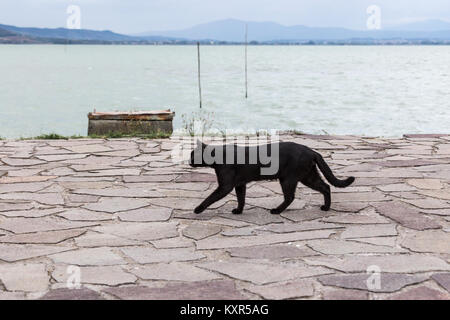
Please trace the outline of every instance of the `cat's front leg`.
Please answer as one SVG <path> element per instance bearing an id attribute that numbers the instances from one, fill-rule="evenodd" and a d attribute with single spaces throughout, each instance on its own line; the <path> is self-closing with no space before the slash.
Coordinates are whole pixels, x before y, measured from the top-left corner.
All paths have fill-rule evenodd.
<path id="1" fill-rule="evenodd" d="M 231 212 L 234 214 L 239 215 L 237 214 L 242 214 L 245 204 L 246 190 L 246 185 L 239 185 L 241 186 L 236 186 L 236 188 L 235 189 L 238 201 L 238 208 L 235 209 Z"/>
<path id="2" fill-rule="evenodd" d="M 227 195 L 233 190 L 233 186 L 232 185 L 230 186 L 220 186 L 196 208 L 195 207 L 194 213 L 199 214 L 206 210 L 209 206 L 218 201 L 222 199 Z"/>
<path id="3" fill-rule="evenodd" d="M 201 205 L 200 205 L 194 209 L 194 213 L 196 214 L 200 214 L 206 210 L 206 208 Z"/>
<path id="4" fill-rule="evenodd" d="M 295 199 L 295 194 L 298 182 L 296 179 L 285 179 L 281 181 L 280 181 L 282 189 L 284 196 L 284 200 L 282 204 L 278 207 L 269 211 L 274 215 L 278 215 L 288 208 Z"/>

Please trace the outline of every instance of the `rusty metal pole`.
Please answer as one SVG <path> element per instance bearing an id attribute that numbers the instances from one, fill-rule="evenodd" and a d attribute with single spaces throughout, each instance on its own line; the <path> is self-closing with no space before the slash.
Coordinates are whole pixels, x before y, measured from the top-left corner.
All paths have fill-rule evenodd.
<path id="1" fill-rule="evenodd" d="M 248 24 L 246 24 L 245 39 L 245 97 L 247 100 L 248 96 Z"/>
<path id="2" fill-rule="evenodd" d="M 201 72 L 200 55 L 200 42 L 197 42 L 198 61 L 198 79 L 199 91 L 200 109 L 202 108 L 202 97 L 201 80 Z"/>

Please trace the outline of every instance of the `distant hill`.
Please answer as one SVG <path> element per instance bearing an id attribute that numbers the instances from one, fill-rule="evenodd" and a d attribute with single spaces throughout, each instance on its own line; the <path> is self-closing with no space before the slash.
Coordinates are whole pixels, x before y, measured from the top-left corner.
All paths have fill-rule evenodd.
<path id="1" fill-rule="evenodd" d="M 353 30 L 342 28 L 327 28 L 309 27 L 300 25 L 294 26 L 286 26 L 272 22 L 248 22 L 232 19 L 228 19 L 195 26 L 184 30 L 168 31 L 157 31 L 134 35 L 127 35 L 115 33 L 111 31 L 82 30 L 59 28 L 54 29 L 48 28 L 26 28 L 0 24 L 0 43 L 44 43 L 67 44 L 192 44 L 199 41 L 205 44 L 213 43 L 218 44 L 222 43 L 226 44 L 241 43 L 245 40 L 245 27 L 248 23 L 248 41 L 262 44 L 450 44 L 450 23 L 439 20 L 430 20 L 397 26 L 380 30 Z"/>
<path id="2" fill-rule="evenodd" d="M 99 31 L 80 29 L 74 29 L 58 28 L 54 29 L 48 28 L 26 28 L 0 24 L 0 29 L 4 32 L 10 32 L 16 35 L 20 35 L 37 39 L 47 39 L 43 42 L 53 42 L 56 40 L 86 41 L 103 42 L 145 42 L 170 41 L 175 40 L 162 36 L 158 36 L 138 37 L 120 34 L 109 31 Z"/>
<path id="3" fill-rule="evenodd" d="M 400 25 L 392 27 L 386 28 L 386 30 L 391 30 L 414 31 L 446 31 L 450 30 L 450 22 L 440 20 L 430 19 L 431 20 L 427 20 L 410 23 Z"/>
<path id="4" fill-rule="evenodd" d="M 231 19 L 227 19 L 204 24 L 197 25 L 188 29 L 169 31 L 156 31 L 142 34 L 148 36 L 157 34 L 172 37 L 179 37 L 189 39 L 195 39 L 200 40 L 207 39 L 219 41 L 238 42 L 243 42 L 245 37 L 245 27 L 247 23 L 249 32 L 248 37 L 249 41 L 268 41 L 279 40 L 324 39 L 320 34 L 322 30 L 329 37 L 334 37 L 330 32 L 339 38 L 344 39 L 352 35 L 345 29 L 319 30 L 302 26 L 287 27 L 277 23 L 271 22 L 248 22 Z"/>
<path id="5" fill-rule="evenodd" d="M 0 28 L 0 37 L 10 37 L 16 35 L 15 33 L 14 35 L 14 33 L 4 29 Z"/>
<path id="6" fill-rule="evenodd" d="M 0 44 L 27 44 L 42 43 L 41 40 L 37 40 L 33 38 L 24 35 L 18 34 L 2 28 L 0 28 Z"/>
<path id="7" fill-rule="evenodd" d="M 227 19 L 199 25 L 184 30 L 166 31 L 157 31 L 145 33 L 140 35 L 152 36 L 157 35 L 163 36 L 184 38 L 192 40 L 199 40 L 208 39 L 220 41 L 239 42 L 244 41 L 245 25 L 248 24 L 248 41 L 270 42 L 268 41 L 321 40 L 369 39 L 450 39 L 450 27 L 444 21 L 439 25 L 446 29 L 437 29 L 437 22 L 426 24 L 427 23 L 406 25 L 404 30 L 399 26 L 395 28 L 383 30 L 353 30 L 342 28 L 323 28 L 309 27 L 300 25 L 294 26 L 286 26 L 272 22 L 248 22 L 232 19 Z M 425 29 L 420 29 L 421 24 Z"/>

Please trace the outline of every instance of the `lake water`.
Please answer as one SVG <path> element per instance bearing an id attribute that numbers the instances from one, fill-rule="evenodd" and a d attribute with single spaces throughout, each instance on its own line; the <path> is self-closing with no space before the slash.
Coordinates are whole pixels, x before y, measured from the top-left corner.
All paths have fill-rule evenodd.
<path id="1" fill-rule="evenodd" d="M 372 136 L 399 136 L 405 133 L 450 133 L 450 47 L 438 46 L 252 46 L 248 47 L 249 75 L 249 99 L 244 99 L 244 46 L 205 46 L 201 48 L 202 66 L 203 110 L 214 112 L 218 129 L 234 128 L 239 130 L 260 129 L 294 129 L 308 133 L 353 134 Z M 175 128 L 182 126 L 181 115 L 198 111 L 197 51 L 195 46 L 59 46 L 53 45 L 15 46 L 1 45 L 0 50 L 0 136 L 10 138 L 26 137 L 53 132 L 65 135 L 87 135 L 87 113 L 95 109 L 99 111 L 164 109 L 169 108 L 176 112 Z"/>

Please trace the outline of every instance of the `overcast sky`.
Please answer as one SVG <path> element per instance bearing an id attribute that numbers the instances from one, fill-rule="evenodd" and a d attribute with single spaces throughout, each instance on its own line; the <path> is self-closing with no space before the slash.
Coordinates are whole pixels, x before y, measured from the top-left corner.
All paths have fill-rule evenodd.
<path id="1" fill-rule="evenodd" d="M 82 29 L 109 30 L 124 33 L 137 33 L 149 31 L 179 29 L 216 20 L 231 18 L 252 21 L 273 21 L 286 25 L 335 26 L 356 29 L 365 29 L 367 17 L 366 10 L 369 5 L 376 4 L 381 8 L 383 26 L 426 19 L 440 19 L 450 21 L 450 0 L 289 0 L 0 0 L 0 23 L 21 26 L 44 27 L 66 27 L 67 11 L 68 5 L 75 4 L 81 7 L 81 25 Z"/>

